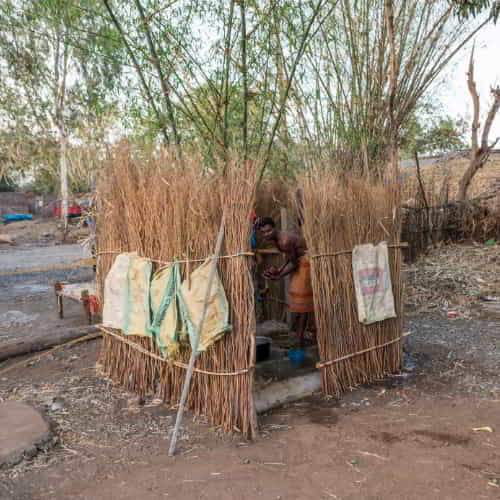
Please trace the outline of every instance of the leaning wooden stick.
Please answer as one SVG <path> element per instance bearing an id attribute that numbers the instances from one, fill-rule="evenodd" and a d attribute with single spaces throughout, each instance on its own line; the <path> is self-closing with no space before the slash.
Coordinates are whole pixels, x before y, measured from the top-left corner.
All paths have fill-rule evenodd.
<path id="1" fill-rule="evenodd" d="M 202 332 L 208 307 L 208 303 L 217 266 L 217 262 L 221 251 L 224 232 L 224 215 L 223 213 L 218 235 L 207 286 L 202 313 L 197 334 L 195 338 L 187 370 L 179 405 L 175 425 L 171 439 L 168 455 L 173 456 L 175 452 L 176 443 L 178 434 L 182 420 L 186 401 L 197 355 L 199 343 Z"/>

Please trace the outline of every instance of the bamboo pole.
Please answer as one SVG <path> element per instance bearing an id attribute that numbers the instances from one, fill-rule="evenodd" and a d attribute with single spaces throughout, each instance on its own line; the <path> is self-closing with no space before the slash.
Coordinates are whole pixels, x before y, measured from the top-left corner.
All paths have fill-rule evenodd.
<path id="1" fill-rule="evenodd" d="M 182 420 L 186 401 L 197 355 L 199 342 L 205 321 L 211 289 L 217 266 L 217 261 L 221 251 L 224 232 L 224 214 L 223 214 L 216 243 L 215 252 L 213 258 L 212 265 L 208 281 L 207 288 L 202 313 L 198 330 L 192 349 L 187 371 L 183 387 L 174 429 L 171 440 L 168 455 L 173 456 L 175 452 L 176 443 L 178 434 Z"/>
<path id="2" fill-rule="evenodd" d="M 284 232 L 288 230 L 288 219 L 287 212 L 286 208 L 281 208 L 281 228 Z M 286 304 L 288 295 L 288 290 L 290 278 L 289 275 L 284 278 L 284 300 Z M 286 317 L 286 322 L 289 328 L 293 327 L 292 326 L 292 314 L 287 308 Z"/>

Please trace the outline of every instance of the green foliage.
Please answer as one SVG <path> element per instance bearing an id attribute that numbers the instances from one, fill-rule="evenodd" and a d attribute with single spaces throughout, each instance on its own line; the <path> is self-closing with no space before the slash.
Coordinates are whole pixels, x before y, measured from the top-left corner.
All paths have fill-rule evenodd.
<path id="1" fill-rule="evenodd" d="M 496 0 L 491 1 L 489 0 L 449 0 L 451 5 L 455 8 L 456 15 L 462 20 L 468 20 L 469 18 L 473 18 L 489 10 L 489 16 L 495 24 L 497 22 L 500 12 L 500 3 Z"/>
<path id="2" fill-rule="evenodd" d="M 52 135 L 29 127 L 20 120 L 16 125 L 5 130 L 0 129 L 0 161 L 0 175 L 4 175 L 8 178 L 15 178 L 21 180 L 29 175 L 37 169 L 46 168 L 50 168 L 55 169 L 57 161 L 57 144 Z"/>
<path id="3" fill-rule="evenodd" d="M 444 153 L 464 149 L 468 147 L 467 138 L 468 125 L 463 118 L 459 118 L 455 119 L 446 115 L 434 115 L 422 114 L 418 118 L 413 115 L 408 121 L 402 131 L 402 148 L 404 153 L 409 156 L 413 156 L 414 151 L 421 153 Z"/>
<path id="4" fill-rule="evenodd" d="M 210 167 L 228 158 L 230 151 L 265 156 L 270 169 L 283 174 L 310 167 L 309 159 L 332 161 L 349 168 L 364 163 L 369 170 L 384 164 L 388 145 L 389 123 L 387 110 L 390 62 L 384 0 L 258 0 L 198 1 L 180 0 L 3 0 L 0 4 L 0 125 L 0 149 L 8 153 L 0 158 L 0 172 L 15 172 L 29 179 L 40 192 L 56 188 L 60 165 L 62 139 L 67 137 L 73 189 L 87 189 L 89 172 L 106 153 L 106 140 L 128 137 L 154 150 L 162 143 L 201 150 Z M 494 3 L 456 0 L 453 5 L 439 0 L 409 0 L 395 3 L 398 83 L 395 98 L 395 119 L 406 148 L 446 149 L 463 147 L 459 124 L 447 117 L 423 122 L 413 118 L 425 92 L 460 47 L 481 25 L 473 17 Z M 458 23 L 453 13 L 470 16 L 469 23 Z"/>
<path id="5" fill-rule="evenodd" d="M 467 147 L 466 138 L 467 125 L 464 119 L 454 119 L 448 116 L 440 118 L 430 127 L 424 128 L 423 133 L 417 142 L 417 148 L 432 152 L 443 152 L 456 151 Z"/>
<path id="6" fill-rule="evenodd" d="M 334 15 L 328 18 L 308 47 L 306 63 L 294 89 L 294 99 L 297 109 L 296 117 L 300 125 L 300 142 L 307 144 L 314 157 L 330 161 L 334 159 L 347 170 L 362 165 L 364 170 L 377 170 L 386 166 L 393 126 L 400 140 L 408 142 L 421 133 L 413 117 L 432 84 L 451 59 L 482 26 L 481 20 L 459 23 L 454 16 L 452 7 L 438 0 L 408 0 L 404 2 L 392 2 L 397 20 L 394 31 L 396 68 L 394 95 L 391 90 L 392 55 L 388 40 L 385 0 L 360 0 L 356 2 L 341 0 L 336 7 Z M 437 128 L 426 139 L 435 139 L 435 148 L 446 144 L 446 124 L 436 124 Z M 390 102 L 393 110 L 389 114 Z"/>
<path id="7" fill-rule="evenodd" d="M 0 5 L 0 67 L 2 71 L 0 82 L 0 121 L 5 127 L 0 133 L 0 140 L 3 150 L 7 152 L 4 158 L 0 158 L 0 169 L 14 171 L 20 175 L 40 176 L 40 172 L 51 172 L 46 179 L 44 173 L 39 183 L 41 192 L 54 187 L 52 171 L 56 171 L 61 157 L 60 144 L 64 136 L 71 142 L 84 143 L 92 147 L 103 138 L 105 132 L 101 127 L 104 117 L 115 110 L 117 96 L 112 96 L 123 71 L 119 55 L 120 44 L 109 37 L 109 24 L 99 11 L 101 2 L 97 0 L 68 1 L 64 0 L 4 0 Z"/>
<path id="8" fill-rule="evenodd" d="M 47 169 L 44 168 L 36 170 L 31 181 L 27 183 L 23 186 L 23 191 L 28 192 L 32 192 L 38 195 L 44 195 L 59 192 L 59 176 L 57 170 Z"/>
<path id="9" fill-rule="evenodd" d="M 22 190 L 26 192 L 32 192 L 39 195 L 43 195 L 60 192 L 60 178 L 59 169 L 46 166 L 41 168 L 39 167 L 34 169 L 30 176 L 30 181 L 23 184 Z M 91 191 L 91 184 L 88 174 L 83 176 L 73 175 L 70 184 L 70 190 L 74 193 L 82 193 Z"/>
<path id="10" fill-rule="evenodd" d="M 14 183 L 9 179 L 8 179 L 6 175 L 0 175 L 0 192 L 13 192 L 17 190 L 17 187 L 15 183 Z"/>
<path id="11" fill-rule="evenodd" d="M 114 36 L 121 39 L 128 49 L 125 63 L 137 71 L 130 78 L 130 103 L 128 123 L 138 123 L 137 131 L 146 135 L 146 140 L 154 141 L 153 133 L 160 132 L 166 144 L 181 141 L 182 145 L 200 147 L 209 160 L 226 159 L 230 149 L 266 155 L 282 137 L 290 135 L 287 122 L 289 91 L 305 47 L 323 20 L 331 14 L 332 8 L 327 0 L 308 2 L 286 0 L 235 2 L 215 2 L 206 0 L 173 2 L 170 8 L 165 8 L 156 0 L 135 0 L 126 8 L 108 0 L 104 1 L 115 29 Z"/>

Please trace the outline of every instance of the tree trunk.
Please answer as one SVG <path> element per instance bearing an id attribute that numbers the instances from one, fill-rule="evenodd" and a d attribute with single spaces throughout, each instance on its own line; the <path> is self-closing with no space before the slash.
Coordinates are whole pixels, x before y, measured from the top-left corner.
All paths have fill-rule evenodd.
<path id="1" fill-rule="evenodd" d="M 67 230 L 68 220 L 68 202 L 69 198 L 68 175 L 67 150 L 67 138 L 63 130 L 60 130 L 60 170 L 61 192 L 61 216 L 63 220 L 64 224 L 64 229 Z"/>
<path id="2" fill-rule="evenodd" d="M 463 175 L 459 183 L 458 200 L 464 201 L 466 198 L 468 189 L 470 185 L 472 180 L 476 173 L 484 164 L 488 156 L 486 152 L 479 150 L 477 154 L 472 158 L 470 163 L 467 169 Z"/>
<path id="3" fill-rule="evenodd" d="M 0 348 L 0 362 L 8 359 L 14 357 L 44 350 L 87 335 L 100 332 L 97 327 L 87 326 L 67 329 L 57 332 L 51 332 L 21 340 L 14 341 L 3 344 Z"/>
<path id="4" fill-rule="evenodd" d="M 469 66 L 467 74 L 467 81 L 468 87 L 473 103 L 473 120 L 471 128 L 471 144 L 470 163 L 459 184 L 458 200 L 465 201 L 468 189 L 474 176 L 479 169 L 483 167 L 488 158 L 491 151 L 494 147 L 499 139 L 498 137 L 491 145 L 488 144 L 489 140 L 489 134 L 493 123 L 500 106 L 500 87 L 491 88 L 491 92 L 493 99 L 490 109 L 487 115 L 481 138 L 481 142 L 480 146 L 478 136 L 480 125 L 479 119 L 480 115 L 480 103 L 474 78 L 474 45 L 469 60 Z"/>
<path id="5" fill-rule="evenodd" d="M 247 43 L 246 20 L 246 6 L 244 0 L 240 0 L 241 30 L 241 63 L 242 69 L 243 91 L 243 120 L 242 124 L 243 140 L 243 151 L 244 159 L 246 162 L 248 155 L 248 101 L 249 97 L 248 90 L 248 78 L 247 55 Z"/>
<path id="6" fill-rule="evenodd" d="M 396 122 L 395 115 L 395 100 L 398 82 L 398 69 L 395 36 L 393 0 L 385 0 L 384 4 L 388 41 L 390 49 L 390 69 L 389 92 L 387 100 L 387 105 L 390 129 L 390 154 L 392 169 L 395 178 L 399 179 L 399 126 Z"/>
<path id="7" fill-rule="evenodd" d="M 279 88 L 279 103 L 284 102 L 286 95 L 286 84 L 287 86 L 283 58 L 283 51 L 280 38 L 281 28 L 281 18 L 277 13 L 275 16 L 276 50 L 276 61 L 277 81 Z M 283 147 L 283 151 L 281 155 L 281 163 L 284 172 L 288 172 L 289 138 L 287 116 L 287 111 L 285 107 L 283 114 L 282 121 L 278 134 Z"/>

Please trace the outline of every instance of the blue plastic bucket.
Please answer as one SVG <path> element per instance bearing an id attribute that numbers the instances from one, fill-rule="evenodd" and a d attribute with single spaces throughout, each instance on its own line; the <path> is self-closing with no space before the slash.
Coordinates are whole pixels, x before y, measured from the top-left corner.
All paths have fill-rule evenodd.
<path id="1" fill-rule="evenodd" d="M 288 359 L 294 364 L 295 364 L 299 365 L 304 363 L 305 359 L 305 351 L 301 349 L 295 349 L 293 350 L 289 350 L 288 353 Z"/>

